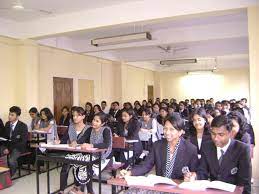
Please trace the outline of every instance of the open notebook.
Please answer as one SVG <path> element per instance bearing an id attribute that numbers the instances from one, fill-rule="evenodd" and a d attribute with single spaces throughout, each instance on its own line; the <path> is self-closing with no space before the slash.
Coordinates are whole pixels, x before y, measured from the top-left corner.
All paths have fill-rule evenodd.
<path id="1" fill-rule="evenodd" d="M 0 136 L 0 141 L 8 141 L 8 139 L 1 137 Z"/>
<path id="2" fill-rule="evenodd" d="M 197 181 L 189 182 L 184 182 L 179 185 L 179 188 L 186 189 L 195 190 L 199 190 L 203 191 L 207 189 L 207 188 L 216 189 L 222 190 L 230 192 L 234 192 L 236 188 L 236 185 L 231 184 L 220 181 L 213 181 L 211 182 L 207 180 L 195 180 Z"/>
<path id="3" fill-rule="evenodd" d="M 157 184 L 167 184 L 175 186 L 177 185 L 173 180 L 168 178 L 154 175 L 151 174 L 146 177 L 144 176 L 125 176 L 125 179 L 128 185 L 131 186 L 135 185 L 135 186 L 139 185 L 140 186 L 153 186 Z"/>

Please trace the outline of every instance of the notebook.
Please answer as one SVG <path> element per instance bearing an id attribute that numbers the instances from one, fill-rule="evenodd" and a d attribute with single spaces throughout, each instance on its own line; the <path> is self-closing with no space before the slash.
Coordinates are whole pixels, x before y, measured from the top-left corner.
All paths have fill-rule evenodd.
<path id="1" fill-rule="evenodd" d="M 220 181 L 213 181 L 211 182 L 207 180 L 195 180 L 197 181 L 189 182 L 184 182 L 179 185 L 179 188 L 193 190 L 198 190 L 203 191 L 207 189 L 208 188 L 212 189 L 216 189 L 230 192 L 234 192 L 236 188 L 236 185 L 231 184 Z"/>
<path id="2" fill-rule="evenodd" d="M 147 176 L 125 176 L 125 179 L 128 185 L 131 186 L 133 185 L 138 186 L 136 185 L 143 186 L 153 186 L 157 184 L 166 184 L 176 186 L 177 184 L 171 179 L 164 177 L 153 175 L 151 174 L 146 177 Z"/>

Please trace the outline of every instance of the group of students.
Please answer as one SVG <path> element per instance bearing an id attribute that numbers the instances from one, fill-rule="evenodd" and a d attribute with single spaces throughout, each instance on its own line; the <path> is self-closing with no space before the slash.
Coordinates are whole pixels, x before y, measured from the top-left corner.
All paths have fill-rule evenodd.
<path id="1" fill-rule="evenodd" d="M 139 141 L 133 147 L 136 164 L 129 170 L 121 170 L 120 175 L 143 175 L 149 172 L 154 166 L 157 175 L 175 179 L 183 179 L 187 181 L 202 179 L 219 180 L 237 185 L 244 186 L 244 193 L 251 193 L 251 159 L 255 142 L 253 130 L 250 120 L 250 114 L 246 99 L 238 101 L 233 100 L 214 103 L 212 98 L 206 101 L 202 99 L 180 101 L 164 99 L 160 101 L 158 97 L 155 102 L 143 100 L 141 105 L 137 100 L 133 105 L 129 102 L 124 103 L 121 110 L 119 102 L 113 102 L 109 110 L 106 102 L 102 101 L 101 105 L 93 105 L 88 101 L 84 108 L 75 106 L 70 109 L 66 107 L 62 107 L 62 116 L 57 124 L 50 110 L 44 107 L 39 114 L 36 108 L 32 108 L 29 112 L 32 119 L 30 128 L 51 132 L 47 138 L 48 142 L 59 144 L 69 144 L 74 147 L 80 145 L 81 149 L 96 148 L 103 148 L 107 150 L 102 157 L 102 169 L 111 162 L 113 155 L 116 160 L 125 163 L 124 169 L 129 165 L 128 158 L 126 158 L 123 150 L 112 150 L 112 137 L 118 136 Z M 5 137 L 15 142 L 11 147 L 5 148 L 1 144 L 1 154 L 10 154 L 9 164 L 13 175 L 17 164 L 17 151 L 22 153 L 21 147 L 26 147 L 27 126 L 17 128 L 13 125 L 17 121 L 21 111 L 18 106 L 10 108 L 9 121 L 1 131 L 1 137 Z M 67 183 L 67 179 L 70 168 L 73 167 L 75 185 L 69 193 L 83 193 L 86 185 L 87 193 L 93 193 L 92 183 L 89 177 L 92 173 L 97 174 L 97 170 L 82 166 L 63 164 L 60 176 L 60 193 L 64 193 Z M 68 132 L 60 139 L 58 138 L 56 124 L 68 126 Z M 11 129 L 18 133 L 23 130 L 24 136 L 10 134 Z M 141 157 L 143 149 L 149 151 L 145 158 Z M 23 143 L 13 148 L 16 142 Z M 12 120 L 12 113 L 18 117 Z M 71 157 L 70 153 L 63 157 Z M 182 171 L 188 167 L 188 172 Z M 81 157 L 77 155 L 71 158 Z"/>

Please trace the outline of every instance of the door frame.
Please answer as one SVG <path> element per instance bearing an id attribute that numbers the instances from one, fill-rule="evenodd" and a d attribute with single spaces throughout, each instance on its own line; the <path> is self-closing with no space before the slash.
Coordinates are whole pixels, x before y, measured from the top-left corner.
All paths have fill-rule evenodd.
<path id="1" fill-rule="evenodd" d="M 52 83 L 51 81 L 52 86 L 49 87 L 53 88 L 53 79 L 55 77 L 65 78 L 69 78 L 73 79 L 73 106 L 78 106 L 79 104 L 79 97 L 78 84 L 78 80 L 81 79 L 93 80 L 94 88 L 94 100 L 96 100 L 97 94 L 96 87 L 97 79 L 92 76 L 74 76 L 69 75 L 60 73 L 55 73 L 51 75 Z M 54 110 L 54 96 L 53 89 L 51 90 L 52 94 L 52 107 L 51 105 L 53 112 Z"/>

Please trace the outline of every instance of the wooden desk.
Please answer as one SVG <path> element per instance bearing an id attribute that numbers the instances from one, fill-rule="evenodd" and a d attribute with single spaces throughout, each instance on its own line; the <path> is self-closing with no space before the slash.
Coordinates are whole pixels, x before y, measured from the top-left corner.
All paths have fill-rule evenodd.
<path id="1" fill-rule="evenodd" d="M 0 174 L 4 173 L 9 171 L 9 168 L 4 167 L 0 167 Z"/>
<path id="2" fill-rule="evenodd" d="M 38 162 L 39 160 L 48 162 L 47 163 L 47 193 L 50 194 L 50 184 L 49 167 L 49 163 L 50 161 L 71 164 L 84 165 L 84 166 L 88 165 L 91 169 L 92 167 L 94 162 L 98 162 L 99 170 L 98 180 L 99 186 L 99 194 L 101 194 L 101 158 L 100 160 L 102 153 L 107 150 L 105 149 L 90 149 L 84 150 L 76 148 L 69 148 L 50 146 L 47 147 L 37 146 L 37 148 L 46 148 L 47 150 L 46 155 L 39 155 L 36 149 L 36 184 L 37 194 L 39 194 L 40 193 L 39 188 L 39 169 Z M 64 157 L 61 157 L 57 155 L 52 155 L 48 153 L 48 150 L 57 151 L 63 151 L 69 153 L 73 152 L 74 153 L 82 153 L 89 154 L 90 158 L 90 161 L 71 160 Z M 98 154 L 98 160 L 93 160 L 93 154 Z M 92 181 L 93 174 L 92 170 L 90 176 L 90 181 Z"/>
<path id="3" fill-rule="evenodd" d="M 141 189 L 157 191 L 161 192 L 165 192 L 177 194 L 199 194 L 203 193 L 210 194 L 231 194 L 231 192 L 228 192 L 220 190 L 208 189 L 205 191 L 196 191 L 184 189 L 182 189 L 176 186 L 167 185 L 159 184 L 152 187 L 142 186 L 128 186 L 125 180 L 126 179 L 117 178 L 113 178 L 109 180 L 108 179 L 107 183 L 113 186 L 132 187 Z M 243 188 L 244 187 L 237 187 L 234 193 L 232 194 L 242 194 Z M 174 182 L 176 182 L 178 184 L 182 181 L 178 180 L 174 180 Z M 117 192 L 113 193 L 114 194 Z"/>

